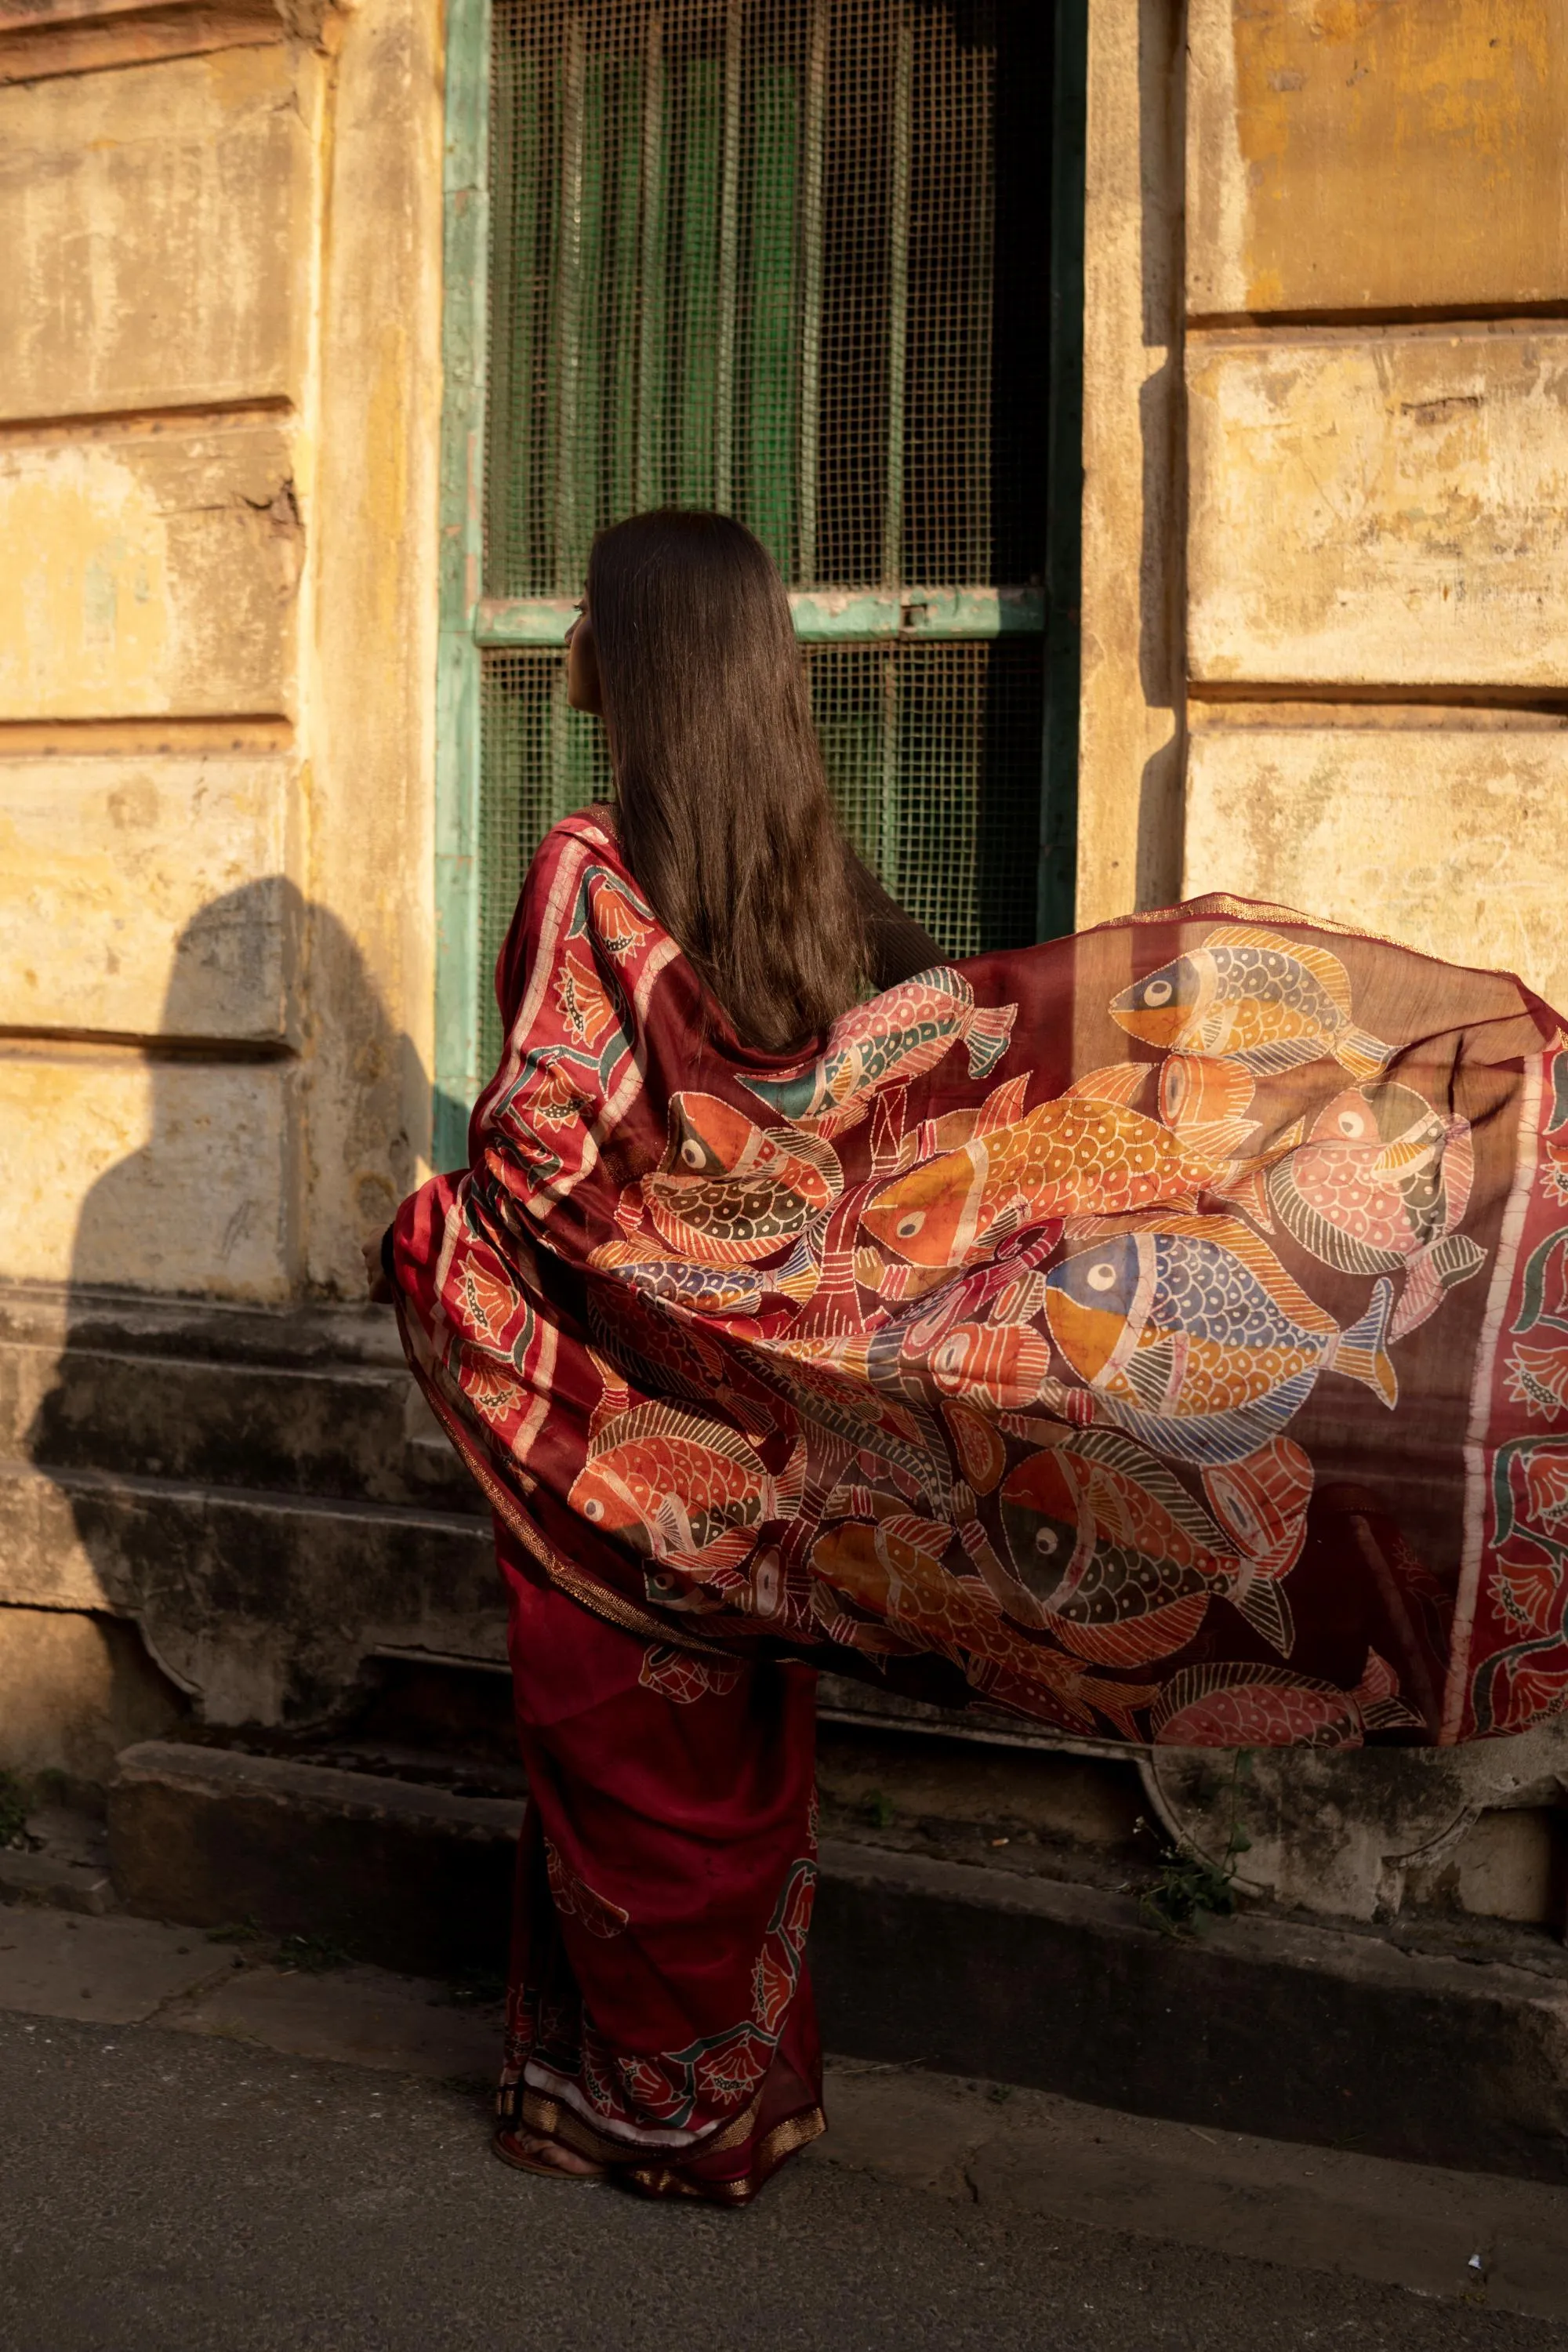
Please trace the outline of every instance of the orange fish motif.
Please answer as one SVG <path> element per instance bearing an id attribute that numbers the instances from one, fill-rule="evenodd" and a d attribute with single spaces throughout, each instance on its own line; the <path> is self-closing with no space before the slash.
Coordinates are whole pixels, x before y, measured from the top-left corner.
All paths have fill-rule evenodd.
<path id="1" fill-rule="evenodd" d="M 1486 1255 L 1472 1238 L 1456 1230 L 1464 1218 L 1474 1177 L 1470 1125 L 1461 1118 L 1443 1118 L 1420 1094 L 1402 1084 L 1384 1084 L 1342 1093 L 1325 1107 L 1303 1142 L 1251 1182 L 1252 1198 L 1260 1186 L 1268 1210 L 1315 1258 L 1343 1272 L 1375 1274 L 1407 1269 L 1406 1280 L 1389 1330 L 1394 1339 L 1417 1328 L 1435 1311 L 1448 1289 L 1479 1271 Z M 1247 1188 L 1231 1197 L 1249 1206 Z"/>
<path id="2" fill-rule="evenodd" d="M 635 1232 L 645 1213 L 672 1253 L 709 1265 L 734 1265 L 763 1259 L 803 1234 L 811 1222 L 828 1212 L 842 1192 L 842 1171 L 828 1143 L 791 1128 L 765 1131 L 726 1101 L 702 1093 L 682 1092 L 670 1098 L 668 1150 L 658 1170 L 625 1189 L 616 1213 L 625 1231 Z"/>
<path id="3" fill-rule="evenodd" d="M 1007 1624 L 994 1596 L 977 1578 L 951 1574 L 941 1563 L 954 1537 L 952 1527 L 905 1514 L 873 1524 L 847 1521 L 826 1530 L 812 1548 L 812 1570 L 828 1590 L 818 1611 L 831 1619 L 833 1592 L 952 1658 L 979 1687 L 987 1687 L 986 1668 L 1029 1687 L 1036 1706 L 1051 1704 L 1072 1728 L 1090 1729 L 1095 1707 L 1131 1732 L 1131 1710 L 1147 1704 L 1153 1693 L 1140 1686 L 1111 1684 L 1089 1675 L 1078 1662 L 1040 1643 L 1031 1643 Z"/>
<path id="4" fill-rule="evenodd" d="M 868 1097 L 889 1083 L 907 1084 L 934 1067 L 960 1041 L 967 1045 L 970 1076 L 987 1076 L 1006 1049 L 1018 1008 L 1011 1005 L 992 1009 L 977 1006 L 970 983 L 954 969 L 939 966 L 919 974 L 848 1012 L 832 1025 L 824 1054 L 801 1074 L 775 1080 L 746 1080 L 747 1087 L 768 1107 L 794 1121 L 808 1121 L 826 1136 L 858 1124 L 871 1108 Z"/>
<path id="5" fill-rule="evenodd" d="M 749 1557 L 764 1525 L 794 1516 L 804 1492 L 805 1448 L 797 1444 L 783 1473 L 775 1476 L 736 1429 L 663 1403 L 645 1403 L 610 1421 L 595 1434 L 587 1460 L 572 1486 L 569 1506 L 599 1532 L 622 1538 L 649 1558 L 690 1576 L 737 1567 Z"/>
<path id="6" fill-rule="evenodd" d="M 1103 1665 L 1135 1666 L 1182 1647 L 1195 1635 L 1215 1593 L 1228 1599 L 1275 1649 L 1286 1654 L 1294 1638 L 1291 1613 L 1279 1580 L 1300 1556 L 1312 1480 L 1308 1458 L 1289 1440 L 1279 1439 L 1236 1475 L 1219 1468 L 1205 1475 L 1211 1514 L 1162 1463 L 1114 1430 L 1064 1430 L 1059 1444 L 1026 1457 L 1006 1478 L 1001 1497 L 1003 1525 L 1013 1566 L 1048 1625 L 1073 1651 Z"/>
<path id="7" fill-rule="evenodd" d="M 989 1097 L 967 1139 L 926 1160 L 881 1191 L 861 1212 L 860 1227 L 892 1255 L 925 1267 L 961 1266 L 1021 1226 L 1086 1213 L 1110 1216 L 1163 1205 L 1193 1207 L 1197 1192 L 1235 1169 L 1230 1160 L 1128 1107 L 1148 1075 L 1147 1066 L 1133 1063 L 1090 1073 L 1029 1113 L 1019 1112 L 1024 1080 L 1010 1081 Z"/>
<path id="8" fill-rule="evenodd" d="M 1096 1391 L 1105 1412 L 1157 1450 L 1198 1463 L 1237 1462 L 1280 1431 L 1309 1396 L 1321 1371 L 1331 1368 L 1361 1382 L 1390 1408 L 1397 1398 L 1397 1381 L 1385 1347 L 1393 1286 L 1380 1279 L 1366 1314 L 1345 1331 L 1296 1284 L 1263 1242 L 1237 1218 L 1175 1219 L 1160 1230 L 1114 1233 L 1054 1267 L 1046 1277 L 1050 1333 L 1073 1370 Z"/>
<path id="9" fill-rule="evenodd" d="M 1202 945 L 1181 955 L 1122 992 L 1109 1006 L 1112 1018 L 1131 1035 L 1169 1053 L 1234 1060 L 1252 1074 L 1280 1073 L 1331 1055 L 1359 1081 L 1377 1077 L 1386 1066 L 1392 1048 L 1353 1024 L 1350 982 L 1342 963 L 1321 944 L 1296 943 L 1259 927 L 1234 924 L 1212 929 Z"/>

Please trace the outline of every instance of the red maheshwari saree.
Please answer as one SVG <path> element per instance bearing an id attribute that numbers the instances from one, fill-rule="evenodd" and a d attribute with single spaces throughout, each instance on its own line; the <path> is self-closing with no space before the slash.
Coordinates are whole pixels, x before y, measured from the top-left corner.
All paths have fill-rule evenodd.
<path id="1" fill-rule="evenodd" d="M 810 1057 L 770 1055 L 738 1044 L 594 819 L 556 825 L 536 858 L 498 972 L 507 1047 L 472 1117 L 470 1171 L 431 1181 L 403 1208 L 395 1244 L 405 1345 L 428 1400 L 541 1580 L 679 1662 L 788 1650 L 942 1700 L 976 1696 L 1072 1733 L 1197 1745 L 1456 1741 L 1523 1729 L 1568 1700 L 1568 1055 L 1555 1014 L 1510 977 L 1459 969 L 1282 910 L 1218 898 L 921 974 L 848 1013 Z"/>

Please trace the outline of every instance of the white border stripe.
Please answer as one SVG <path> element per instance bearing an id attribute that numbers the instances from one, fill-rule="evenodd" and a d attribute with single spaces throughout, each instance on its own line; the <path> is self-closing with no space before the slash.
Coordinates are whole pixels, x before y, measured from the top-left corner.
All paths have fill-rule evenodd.
<path id="1" fill-rule="evenodd" d="M 1464 1542 L 1450 1643 L 1448 1671 L 1438 1745 L 1458 1744 L 1469 1677 L 1469 1659 L 1484 1545 L 1489 1482 L 1486 1444 L 1499 1341 L 1538 1164 L 1539 1123 L 1546 1055 L 1528 1056 L 1522 1072 L 1515 1170 L 1499 1237 L 1497 1256 L 1477 1356 L 1464 1455 L 1466 1486 Z"/>

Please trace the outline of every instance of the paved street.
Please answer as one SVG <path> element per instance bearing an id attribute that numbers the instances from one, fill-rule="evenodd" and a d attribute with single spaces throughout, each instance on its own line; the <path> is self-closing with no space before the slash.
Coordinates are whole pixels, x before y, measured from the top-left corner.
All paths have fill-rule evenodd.
<path id="1" fill-rule="evenodd" d="M 743 2215 L 647 2205 L 611 2189 L 563 2187 L 508 2171 L 489 2158 L 477 2069 L 489 2051 L 494 2020 L 450 2006 L 436 1990 L 362 1969 L 301 1974 L 184 1931 L 113 1918 L 73 1920 L 18 1907 L 0 1911 L 0 2338 L 6 2352 L 527 2352 L 525 2348 L 832 2347 L 836 2352 L 1029 2347 L 1043 2352 L 1285 2352 L 1344 2344 L 1361 2352 L 1534 2352 L 1568 2346 L 1568 2199 L 1556 2191 L 1121 2117 L 1037 2095 L 840 2065 L 831 2085 L 838 2129 Z M 1245 2244 L 1289 2257 L 1268 2262 L 1226 2249 Z M 1108 2217 L 1137 2217 L 1137 2235 L 1107 2226 Z"/>

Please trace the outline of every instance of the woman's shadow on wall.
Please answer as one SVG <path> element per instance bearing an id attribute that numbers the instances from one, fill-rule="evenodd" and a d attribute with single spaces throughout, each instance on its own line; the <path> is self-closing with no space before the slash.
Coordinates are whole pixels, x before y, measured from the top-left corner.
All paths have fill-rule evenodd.
<path id="1" fill-rule="evenodd" d="M 390 1498 L 404 1453 L 401 1390 L 360 1370 L 400 1360 L 391 1313 L 366 1302 L 360 1242 L 378 1234 L 415 1181 L 430 1093 L 419 1050 L 391 1017 L 359 948 L 338 919 L 278 875 L 250 882 L 205 905 L 179 933 L 155 1039 L 138 1055 L 116 1051 L 100 1073 L 123 1131 L 141 1139 L 91 1183 L 77 1217 L 58 1358 L 31 1414 L 26 1453 L 57 1488 L 56 1549 L 76 1538 L 75 1584 L 97 1589 L 114 1662 L 116 1746 L 174 1719 L 190 1703 L 217 1720 L 272 1719 L 330 1704 L 338 1643 L 322 1643 L 286 1546 L 243 1539 L 243 1513 L 224 1507 L 230 1494 Z M 125 1651 L 126 1619 L 141 1626 L 150 1656 L 140 1664 Z"/>

